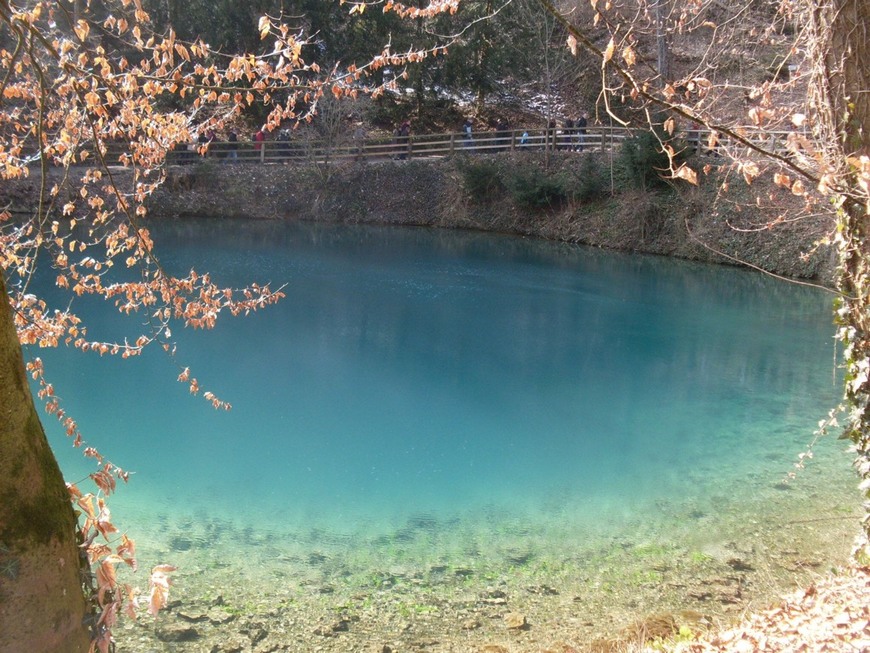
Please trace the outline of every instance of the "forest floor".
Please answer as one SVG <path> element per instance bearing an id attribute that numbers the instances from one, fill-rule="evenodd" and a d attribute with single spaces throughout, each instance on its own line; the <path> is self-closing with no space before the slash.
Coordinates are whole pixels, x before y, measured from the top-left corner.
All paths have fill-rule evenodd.
<path id="1" fill-rule="evenodd" d="M 735 627 L 705 634 L 700 641 L 678 646 L 677 650 L 695 653 L 802 652 L 857 652 L 870 650 L 870 568 L 852 567 L 836 575 L 827 576 L 788 596 L 776 607 L 749 615 Z"/>

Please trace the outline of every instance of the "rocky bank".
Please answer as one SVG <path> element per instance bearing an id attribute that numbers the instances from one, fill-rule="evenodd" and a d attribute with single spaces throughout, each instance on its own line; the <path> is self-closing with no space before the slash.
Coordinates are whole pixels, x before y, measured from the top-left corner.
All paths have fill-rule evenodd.
<path id="1" fill-rule="evenodd" d="M 627 251 L 635 251 L 708 262 L 746 265 L 787 277 L 831 285 L 836 267 L 836 254 L 825 239 L 835 230 L 832 216 L 811 214 L 786 190 L 758 181 L 751 187 L 735 179 L 728 165 L 717 159 L 695 161 L 696 168 L 711 167 L 708 175 L 700 174 L 698 187 L 684 182 L 654 190 L 629 189 L 608 153 L 516 152 L 496 155 L 423 160 L 339 161 L 328 166 L 294 162 L 282 165 L 227 164 L 215 159 L 168 168 L 166 181 L 147 201 L 149 216 L 158 219 L 182 219 L 189 217 L 315 221 L 335 223 L 384 224 L 491 231 Z M 0 191 L 0 204 L 16 212 L 28 212 L 39 200 L 39 185 L 35 173 L 29 178 L 8 181 Z M 551 204 L 532 207 L 519 201 L 511 179 L 524 178 L 533 185 L 555 179 L 566 193 Z M 587 184 L 591 169 L 598 176 L 596 193 L 581 196 L 578 190 Z M 61 191 L 59 205 L 78 196 L 76 184 Z M 129 174 L 120 168 L 112 173 L 119 186 L 129 186 Z M 61 179 L 62 170 L 51 171 L 50 185 Z M 489 184 L 481 193 L 481 178 Z"/>
<path id="2" fill-rule="evenodd" d="M 804 216 L 802 204 L 787 191 L 758 183 L 749 188 L 741 180 L 728 184 L 728 167 L 715 168 L 697 187 L 685 183 L 656 191 L 620 190 L 615 178 L 611 194 L 607 154 L 558 153 L 522 152 L 482 157 L 411 161 L 340 162 L 327 167 L 310 164 L 266 165 L 228 165 L 215 162 L 172 168 L 165 185 L 149 199 L 151 216 L 267 219 L 403 225 L 480 230 L 544 238 L 599 247 L 657 254 L 718 263 L 744 264 L 790 278 L 813 280 L 829 286 L 835 270 L 835 252 L 822 241 L 835 227 L 830 216 Z M 558 178 L 570 195 L 554 205 L 535 209 L 517 202 L 507 182 L 482 195 L 470 187 L 468 169 L 476 164 L 485 166 L 484 172 L 506 180 L 521 173 L 537 179 Z M 592 200 L 580 200 L 569 193 L 589 172 L 583 157 L 597 157 L 597 170 L 603 174 L 605 188 Z"/>

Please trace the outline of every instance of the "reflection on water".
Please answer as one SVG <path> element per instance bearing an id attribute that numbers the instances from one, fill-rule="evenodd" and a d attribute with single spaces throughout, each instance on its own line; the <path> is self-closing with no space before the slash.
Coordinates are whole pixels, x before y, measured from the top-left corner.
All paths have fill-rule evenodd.
<path id="1" fill-rule="evenodd" d="M 168 269 L 207 269 L 225 286 L 254 281 L 287 284 L 283 303 L 251 317 L 223 320 L 214 331 L 191 333 L 174 327 L 179 343 L 178 361 L 235 408 L 218 414 L 174 383 L 175 365 L 155 350 L 139 360 L 122 361 L 67 352 L 42 352 L 48 374 L 87 438 L 120 465 L 135 471 L 133 484 L 114 500 L 117 513 L 177 524 L 181 514 L 198 533 L 176 532 L 168 542 L 173 551 L 195 550 L 233 530 L 235 539 L 283 532 L 285 545 L 391 541 L 463 549 L 473 545 L 446 541 L 444 535 L 460 522 L 548 546 L 544 539 L 663 527 L 650 521 L 666 503 L 684 505 L 688 523 L 754 504 L 774 489 L 840 392 L 833 378 L 834 350 L 828 295 L 741 270 L 611 253 L 521 238 L 428 230 L 196 221 L 154 225 L 155 240 Z M 98 322 L 91 335 L 134 330 L 142 319 L 104 314 L 104 306 L 83 304 L 82 310 Z M 84 464 L 49 423 L 55 446 L 70 479 L 85 475 Z M 825 442 L 821 450 L 849 475 L 835 443 Z M 506 555 L 522 561 L 530 553 L 505 544 Z"/>

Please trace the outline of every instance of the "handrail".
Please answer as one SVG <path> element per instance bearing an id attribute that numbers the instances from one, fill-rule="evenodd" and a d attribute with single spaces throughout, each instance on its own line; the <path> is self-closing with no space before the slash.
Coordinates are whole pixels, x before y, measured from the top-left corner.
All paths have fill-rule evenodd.
<path id="1" fill-rule="evenodd" d="M 359 139 L 344 134 L 334 139 L 275 139 L 258 142 L 244 141 L 213 141 L 206 144 L 196 143 L 186 147 L 178 147 L 168 154 L 167 161 L 171 164 L 193 163 L 202 157 L 216 159 L 226 162 L 277 164 L 295 161 L 314 161 L 321 163 L 345 160 L 398 160 L 446 157 L 459 153 L 478 154 L 492 154 L 509 151 L 542 150 L 546 149 L 569 152 L 614 151 L 628 138 L 645 130 L 637 128 L 593 126 L 582 129 L 568 128 L 472 132 L 470 138 L 462 133 L 443 133 Z M 794 132 L 743 129 L 744 137 L 779 155 L 786 156 L 795 154 Z M 710 131 L 706 130 L 688 130 L 675 135 L 683 147 L 710 154 L 728 152 L 745 146 L 725 139 L 717 140 L 713 148 L 708 148 Z M 124 148 L 110 143 L 107 155 L 108 161 L 120 161 Z"/>

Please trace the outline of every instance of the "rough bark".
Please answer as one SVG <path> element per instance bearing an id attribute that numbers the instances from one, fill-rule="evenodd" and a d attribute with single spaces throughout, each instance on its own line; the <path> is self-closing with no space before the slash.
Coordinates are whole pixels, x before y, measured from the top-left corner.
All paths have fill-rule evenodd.
<path id="1" fill-rule="evenodd" d="M 809 0 L 814 82 L 816 128 L 819 133 L 819 142 L 825 143 L 825 167 L 833 176 L 842 200 L 838 225 L 840 261 L 838 286 L 842 296 L 838 317 L 841 337 L 846 344 L 846 399 L 850 405 L 846 433 L 854 443 L 856 454 L 855 466 L 862 478 L 865 497 L 870 498 L 870 345 L 870 217 L 870 194 L 863 184 L 860 157 L 870 155 L 870 32 L 870 4 L 865 0 Z M 870 560 L 870 548 L 867 537 L 855 552 L 863 562 Z M 864 531 L 870 536 L 870 502 L 865 507 Z"/>
<path id="2" fill-rule="evenodd" d="M 45 653 L 78 653 L 89 649 L 89 634 L 83 623 L 87 607 L 81 584 L 79 549 L 76 540 L 76 520 L 61 473 L 48 443 L 32 399 L 4 281 L 0 274 L 0 653 L 19 653 L 30 651 Z"/>
<path id="3" fill-rule="evenodd" d="M 815 41 L 822 49 L 819 60 L 823 62 L 824 88 L 828 91 L 827 100 L 831 110 L 828 118 L 831 122 L 842 154 L 867 153 L 870 143 L 867 120 L 870 114 L 870 50 L 870 5 L 865 0 L 817 0 L 818 8 L 817 31 Z"/>

